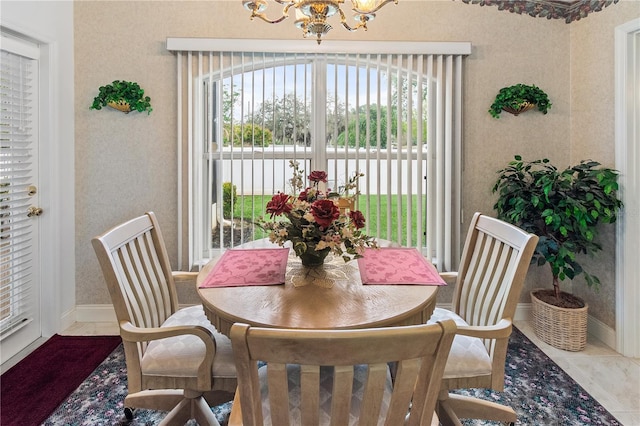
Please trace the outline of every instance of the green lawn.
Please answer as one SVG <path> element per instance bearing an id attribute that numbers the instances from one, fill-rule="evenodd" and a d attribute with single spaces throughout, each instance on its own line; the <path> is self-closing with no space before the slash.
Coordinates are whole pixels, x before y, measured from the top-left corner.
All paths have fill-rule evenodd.
<path id="1" fill-rule="evenodd" d="M 401 243 L 407 245 L 407 204 L 408 196 L 401 196 L 401 213 L 398 209 L 398 197 L 394 195 L 390 198 L 385 195 L 375 195 L 369 196 L 359 195 L 358 206 L 367 219 L 367 234 L 383 239 L 398 240 L 398 223 L 401 219 Z M 234 218 L 242 217 L 246 220 L 255 222 L 264 215 L 267 202 L 271 199 L 271 195 L 248 195 L 246 196 L 239 196 L 234 207 Z M 412 213 L 411 218 L 412 242 L 416 242 L 417 216 L 417 198 L 415 194 L 412 198 Z M 254 239 L 267 237 L 260 228 L 256 227 L 254 231 Z M 388 207 L 391 202 L 390 235 L 387 235 Z M 378 234 L 378 222 L 380 226 L 380 234 Z M 378 205 L 380 205 L 380 216 L 378 212 Z"/>

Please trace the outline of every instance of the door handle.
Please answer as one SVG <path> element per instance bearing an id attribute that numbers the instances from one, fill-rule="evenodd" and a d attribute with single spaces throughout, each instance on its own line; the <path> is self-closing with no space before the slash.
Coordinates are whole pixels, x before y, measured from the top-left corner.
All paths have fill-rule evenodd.
<path id="1" fill-rule="evenodd" d="M 42 208 L 37 207 L 33 206 L 30 206 L 27 211 L 27 217 L 38 216 L 40 216 L 41 215 L 43 211 Z"/>

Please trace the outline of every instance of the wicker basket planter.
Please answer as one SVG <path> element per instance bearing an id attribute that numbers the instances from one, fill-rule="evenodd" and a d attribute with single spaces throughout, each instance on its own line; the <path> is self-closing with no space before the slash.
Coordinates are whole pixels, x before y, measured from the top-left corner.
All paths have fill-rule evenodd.
<path id="1" fill-rule="evenodd" d="M 516 116 L 517 116 L 521 113 L 525 112 L 535 107 L 535 104 L 528 102 L 524 102 L 516 109 L 510 107 L 504 106 L 502 107 L 502 111 L 503 110 Z"/>
<path id="2" fill-rule="evenodd" d="M 585 348 L 587 340 L 587 330 L 588 308 L 587 304 L 582 308 L 563 308 L 554 306 L 542 301 L 535 296 L 536 289 L 531 292 L 534 333 L 543 341 L 557 348 L 569 351 L 580 351 Z"/>
<path id="3" fill-rule="evenodd" d="M 124 100 L 120 100 L 118 101 L 111 101 L 107 103 L 107 107 L 108 106 L 119 111 L 123 112 L 127 114 L 131 111 L 130 104 Z"/>

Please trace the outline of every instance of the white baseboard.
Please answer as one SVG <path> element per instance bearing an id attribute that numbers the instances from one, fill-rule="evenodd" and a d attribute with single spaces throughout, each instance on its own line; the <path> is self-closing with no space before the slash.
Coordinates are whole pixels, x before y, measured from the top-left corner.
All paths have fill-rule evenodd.
<path id="1" fill-rule="evenodd" d="M 76 322 L 110 322 L 117 323 L 117 319 L 113 305 L 103 305 L 94 304 L 90 305 L 76 305 Z"/>
<path id="2" fill-rule="evenodd" d="M 522 303 L 517 305 L 516 310 L 514 317 L 514 321 L 529 321 L 531 318 L 531 303 Z M 437 303 L 437 307 L 445 309 L 451 309 L 451 303 Z"/>
<path id="3" fill-rule="evenodd" d="M 515 314 L 514 315 L 514 321 L 530 321 L 532 317 L 532 304 L 530 303 L 521 303 L 517 305 Z"/>
<path id="4" fill-rule="evenodd" d="M 65 314 L 62 320 L 65 329 L 75 322 L 117 322 L 115 312 L 112 305 L 77 305 L 74 312 L 69 312 Z M 588 333 L 613 349 L 616 349 L 616 331 L 593 317 L 588 316 Z M 514 320 L 521 321 L 530 321 L 532 307 L 531 303 L 519 303 L 516 309 Z M 450 304 L 439 304 L 436 306 L 447 309 L 450 308 Z"/>
<path id="5" fill-rule="evenodd" d="M 587 326 L 589 334 L 602 342 L 614 350 L 616 350 L 616 331 L 599 320 L 591 316 L 588 316 L 588 321 Z M 514 317 L 514 321 L 531 321 L 532 315 L 532 303 L 518 303 Z M 438 304 L 438 307 L 446 308 L 450 308 L 450 304 Z"/>
<path id="6" fill-rule="evenodd" d="M 117 323 L 117 319 L 113 305 L 99 304 L 93 304 L 89 305 L 77 305 L 75 311 L 75 322 L 108 322 Z M 179 307 L 181 308 L 189 306 L 180 304 Z"/>
<path id="7" fill-rule="evenodd" d="M 587 321 L 587 325 L 588 333 L 595 337 L 609 347 L 617 351 L 616 346 L 616 331 L 596 318 L 589 316 Z"/>
<path id="8" fill-rule="evenodd" d="M 60 330 L 65 330 L 70 327 L 73 323 L 77 321 L 76 316 L 76 314 L 77 306 L 76 309 L 72 309 L 62 314 L 61 318 L 60 319 Z"/>

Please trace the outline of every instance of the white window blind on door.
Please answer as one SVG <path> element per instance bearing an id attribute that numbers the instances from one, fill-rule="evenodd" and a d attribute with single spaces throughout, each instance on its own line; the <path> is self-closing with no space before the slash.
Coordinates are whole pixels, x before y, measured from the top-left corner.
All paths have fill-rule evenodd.
<path id="1" fill-rule="evenodd" d="M 211 234 L 222 221 L 254 222 L 257 211 L 262 216 L 264 199 L 277 191 L 288 191 L 289 160 L 297 160 L 305 171 L 327 170 L 332 188 L 338 187 L 357 171 L 365 173 L 359 184 L 360 195 L 357 207 L 367 218 L 367 234 L 418 248 L 442 270 L 451 270 L 458 257 L 460 213 L 462 77 L 463 56 L 470 54 L 470 43 L 328 43 L 310 51 L 309 46 L 290 42 L 189 39 L 168 39 L 168 49 L 177 53 L 178 137 L 179 152 L 187 154 L 187 161 L 179 163 L 188 193 L 181 193 L 179 201 L 188 206 L 189 266 L 200 264 L 217 251 L 244 241 L 244 233 L 260 235 L 255 228 L 232 227 L 230 233 Z M 224 211 L 225 183 L 235 186 L 239 198 L 230 197 L 231 216 Z M 260 209 L 246 208 L 256 202 Z"/>
<path id="2" fill-rule="evenodd" d="M 0 262 L 0 338 L 6 337 L 32 320 L 38 295 L 34 294 L 32 270 L 34 259 L 33 247 L 31 243 L 37 222 L 26 216 L 31 200 L 28 195 L 29 187 L 34 180 L 34 170 L 37 166 L 32 158 L 37 128 L 37 99 L 38 71 L 37 60 L 39 53 L 37 46 L 3 36 L 0 65 Z"/>

